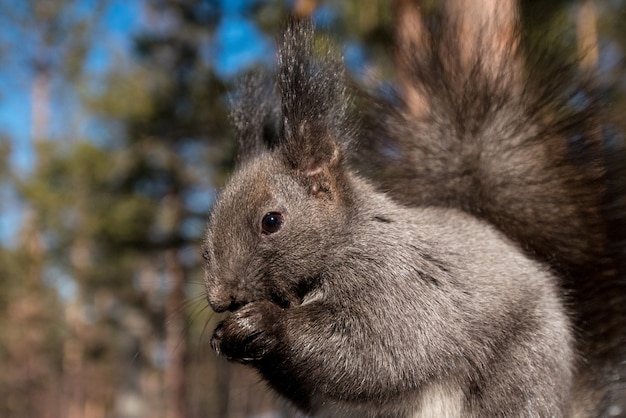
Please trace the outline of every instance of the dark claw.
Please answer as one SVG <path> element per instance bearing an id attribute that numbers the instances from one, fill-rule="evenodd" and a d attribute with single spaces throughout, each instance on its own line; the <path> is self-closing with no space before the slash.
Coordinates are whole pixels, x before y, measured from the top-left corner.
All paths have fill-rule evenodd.
<path id="1" fill-rule="evenodd" d="M 212 349 L 216 352 L 218 356 L 222 354 L 221 351 L 220 347 L 222 342 L 223 336 L 223 323 L 219 323 L 214 331 L 214 332 L 210 342 Z"/>

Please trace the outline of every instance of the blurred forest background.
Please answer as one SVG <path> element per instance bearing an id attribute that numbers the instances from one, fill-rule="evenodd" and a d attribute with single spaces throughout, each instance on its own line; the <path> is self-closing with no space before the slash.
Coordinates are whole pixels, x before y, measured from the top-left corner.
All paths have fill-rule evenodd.
<path id="1" fill-rule="evenodd" d="M 355 80 L 370 89 L 382 79 L 401 84 L 401 78 L 392 72 L 393 44 L 412 0 L 289 1 L 285 0 L 0 0 L 0 371 L 0 417 L 292 417 L 248 369 L 227 364 L 212 353 L 208 344 L 216 319 L 203 297 L 202 270 L 198 249 L 209 207 L 232 166 L 234 147 L 228 122 L 228 97 L 239 75 L 257 66 L 272 67 L 275 53 L 274 40 L 288 14 L 311 15 L 322 33 L 329 34 L 346 57 L 346 64 Z M 626 23 L 626 0 L 546 1 L 523 1 L 523 21 L 530 34 L 540 31 L 554 42 L 553 33 L 565 34 L 556 41 L 565 54 L 581 48 L 584 37 L 599 45 L 599 55 L 591 58 L 597 68 L 608 107 L 618 124 L 626 124 Z M 434 0 L 418 2 L 425 12 L 434 8 Z"/>

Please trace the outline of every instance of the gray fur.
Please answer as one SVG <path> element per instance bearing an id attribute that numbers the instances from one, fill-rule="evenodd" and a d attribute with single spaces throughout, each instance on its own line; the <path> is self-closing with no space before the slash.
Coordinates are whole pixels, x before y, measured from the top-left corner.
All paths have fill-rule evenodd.
<path id="1" fill-rule="evenodd" d="M 550 149 L 534 138 L 543 129 L 529 116 L 526 136 L 516 132 L 502 136 L 512 128 L 510 118 L 527 96 L 509 98 L 513 91 L 501 92 L 488 121 L 469 120 L 464 138 L 481 131 L 480 139 L 457 153 L 435 151 L 443 145 L 428 141 L 424 121 L 408 121 L 401 111 L 388 113 L 389 127 L 383 134 L 416 144 L 402 162 L 417 168 L 411 174 L 413 184 L 403 183 L 406 198 L 395 188 L 388 196 L 358 174 L 347 161 L 354 157 L 349 146 L 357 132 L 350 117 L 344 77 L 337 60 L 330 55 L 313 59 L 311 26 L 293 21 L 287 29 L 279 60 L 280 68 L 272 106 L 249 109 L 251 126 L 246 126 L 244 110 L 236 114 L 241 151 L 238 168 L 212 211 L 203 250 L 206 266 L 205 280 L 208 302 L 215 311 L 233 311 L 216 329 L 211 343 L 220 356 L 255 367 L 272 387 L 306 413 L 324 417 L 407 417 L 446 416 L 473 417 L 566 417 L 574 413 L 574 377 L 578 364 L 572 324 L 559 277 L 545 254 L 534 255 L 532 242 L 507 229 L 508 222 L 529 222 L 528 213 L 480 216 L 477 205 L 467 204 L 464 198 L 480 199 L 489 195 L 470 195 L 484 187 L 495 188 L 499 200 L 486 208 L 497 209 L 502 202 L 514 204 L 509 211 L 531 211 L 510 187 L 532 187 L 517 178 L 525 172 L 546 180 L 568 203 L 577 200 L 557 183 L 571 185 L 570 179 L 546 179 L 575 169 L 571 166 L 561 169 L 544 168 L 542 157 Z M 443 181 L 455 172 L 458 159 L 466 161 L 469 154 L 481 156 L 472 161 L 486 177 L 481 188 Z M 282 213 L 284 225 L 277 233 L 265 234 L 260 226 L 265 213 Z M 268 115 L 278 115 L 270 135 L 259 134 L 267 125 Z M 483 135 L 494 135 L 509 145 L 497 146 Z M 553 194 L 538 181 L 537 196 Z M 438 126 L 444 137 L 461 131 Z M 542 235 L 536 248 L 545 249 L 550 240 Z M 444 114 L 448 106 L 434 107 L 435 111 Z M 453 170 L 446 173 L 431 174 L 434 169 Z M 419 174 L 422 166 L 430 175 Z M 552 245 L 559 247 L 561 236 Z M 526 160 L 532 154 L 538 161 Z"/>

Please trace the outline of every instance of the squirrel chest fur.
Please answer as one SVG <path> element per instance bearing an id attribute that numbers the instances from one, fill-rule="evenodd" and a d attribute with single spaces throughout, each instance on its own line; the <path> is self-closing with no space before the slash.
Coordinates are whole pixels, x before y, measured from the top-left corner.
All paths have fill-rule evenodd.
<path id="1" fill-rule="evenodd" d="M 338 174 L 342 183 L 312 192 L 328 171 L 344 170 L 343 166 L 327 167 L 313 177 L 290 175 L 290 166 L 280 168 L 281 155 L 262 155 L 245 164 L 231 182 L 213 212 L 205 252 L 208 263 L 207 290 L 211 306 L 218 310 L 235 310 L 217 329 L 213 343 L 220 354 L 254 365 L 264 376 L 273 375 L 270 384 L 304 409 L 320 416 L 375 416 L 412 417 L 426 404 L 436 403 L 449 392 L 462 416 L 517 415 L 519 411 L 533 410 L 543 417 L 563 408 L 568 395 L 572 358 L 568 321 L 552 277 L 545 267 L 525 257 L 507 238 L 490 225 L 453 208 L 402 208 L 349 171 Z M 263 231 L 263 218 L 270 213 L 280 214 L 283 222 L 278 232 Z M 470 389 L 481 393 L 472 400 L 464 396 Z M 516 401 L 500 398 L 506 392 Z"/>

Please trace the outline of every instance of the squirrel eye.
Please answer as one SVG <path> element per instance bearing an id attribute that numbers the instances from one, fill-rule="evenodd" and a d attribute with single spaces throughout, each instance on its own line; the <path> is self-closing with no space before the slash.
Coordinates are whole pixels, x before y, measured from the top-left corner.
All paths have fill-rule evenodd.
<path id="1" fill-rule="evenodd" d="M 272 234 L 278 232 L 282 227 L 284 219 L 282 214 L 278 212 L 270 212 L 265 214 L 262 220 L 261 224 L 262 228 L 262 232 L 265 234 Z"/>

